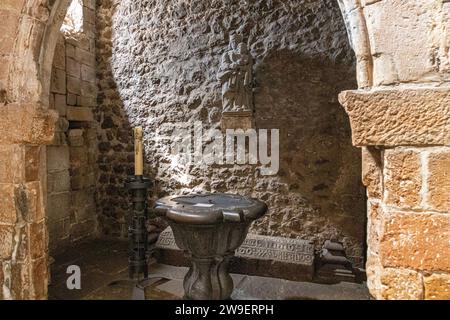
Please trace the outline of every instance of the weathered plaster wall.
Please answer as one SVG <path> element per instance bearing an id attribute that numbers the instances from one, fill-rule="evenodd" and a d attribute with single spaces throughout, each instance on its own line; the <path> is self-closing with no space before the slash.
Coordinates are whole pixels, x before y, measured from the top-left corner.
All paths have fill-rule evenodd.
<path id="1" fill-rule="evenodd" d="M 97 153 L 96 130 L 92 110 L 96 103 L 97 86 L 96 81 L 95 58 L 95 1 L 85 1 L 79 2 L 80 6 L 72 10 L 80 10 L 79 14 L 82 18 L 82 28 L 79 33 L 61 33 L 56 48 L 54 57 L 51 83 L 50 108 L 58 111 L 59 117 L 56 129 L 56 133 L 51 145 L 47 147 L 47 210 L 50 253 L 65 248 L 73 242 L 90 237 L 95 236 L 97 227 L 97 215 L 95 201 L 96 167 Z"/>
<path id="2" fill-rule="evenodd" d="M 351 144 L 349 123 L 337 100 L 337 94 L 342 90 L 356 87 L 354 59 L 336 1 L 209 1 L 124 1 L 98 0 L 97 23 L 99 37 L 97 56 L 99 71 L 99 104 L 96 115 L 101 127 L 98 133 L 100 170 L 98 190 L 100 221 L 104 233 L 125 235 L 126 204 L 123 184 L 126 174 L 133 174 L 131 126 L 142 125 L 145 131 L 146 173 L 156 180 L 153 198 L 184 191 L 199 190 L 235 192 L 259 197 L 269 204 L 270 213 L 252 228 L 253 232 L 314 240 L 318 246 L 328 237 L 344 241 L 349 255 L 360 263 L 363 254 L 365 207 L 364 193 L 360 180 L 360 153 Z M 184 123 L 202 122 L 205 128 L 218 127 L 221 113 L 220 87 L 216 77 L 221 55 L 227 49 L 229 31 L 237 31 L 243 34 L 254 58 L 256 126 L 260 128 L 280 128 L 280 170 L 276 176 L 263 177 L 251 166 L 219 166 L 204 168 L 177 166 L 169 154 L 169 141 L 162 138 Z"/>

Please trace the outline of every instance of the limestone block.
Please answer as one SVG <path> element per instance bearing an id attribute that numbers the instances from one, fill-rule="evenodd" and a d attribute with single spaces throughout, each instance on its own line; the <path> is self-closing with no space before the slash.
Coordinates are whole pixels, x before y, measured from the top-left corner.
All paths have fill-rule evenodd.
<path id="1" fill-rule="evenodd" d="M 95 83 L 84 81 L 82 81 L 81 84 L 81 94 L 82 96 L 91 97 L 96 97 L 97 95 L 97 87 Z"/>
<path id="2" fill-rule="evenodd" d="M 0 25 L 0 33 L 2 36 L 2 40 L 0 43 L 0 53 L 7 53 L 12 51 L 13 46 L 16 35 L 15 29 L 16 31 L 20 20 L 19 16 L 19 12 L 14 12 L 14 11 L 4 7 L 2 1 L 2 6 L 0 9 L 0 18 L 2 22 Z"/>
<path id="3" fill-rule="evenodd" d="M 356 1 L 340 0 L 339 2 L 346 24 L 346 28 L 349 35 L 349 38 L 357 60 L 356 73 L 359 88 L 364 88 L 372 86 L 372 74 L 373 64 L 370 49 L 369 40 L 367 36 L 367 32 L 366 23 L 363 10 Z"/>
<path id="4" fill-rule="evenodd" d="M 432 209 L 440 211 L 449 212 L 450 214 L 450 151 L 444 149 L 442 152 L 430 153 L 428 160 L 428 172 L 429 174 L 427 182 L 428 188 L 427 201 L 427 205 Z"/>
<path id="5" fill-rule="evenodd" d="M 84 21 L 90 24 L 95 24 L 95 11 L 92 9 L 86 6 L 84 6 L 83 9 L 83 15 Z"/>
<path id="6" fill-rule="evenodd" d="M 55 109 L 55 94 L 51 93 L 50 95 L 49 93 L 49 108 L 51 109 Z"/>
<path id="7" fill-rule="evenodd" d="M 67 76 L 67 91 L 70 93 L 77 94 L 77 95 L 81 94 L 81 82 L 79 78 L 70 76 Z"/>
<path id="8" fill-rule="evenodd" d="M 84 147 L 70 147 L 70 162 L 71 168 L 77 168 L 85 166 L 88 164 L 88 158 L 87 149 Z"/>
<path id="9" fill-rule="evenodd" d="M 401 267 L 419 270 L 436 271 L 450 271 L 450 250 L 448 250 L 450 243 L 450 215 L 446 214 L 429 213 L 423 212 L 419 213 L 409 212 L 392 212 L 385 219 L 384 231 L 380 246 L 380 256 L 383 266 L 392 267 Z"/>
<path id="10" fill-rule="evenodd" d="M 0 145 L 0 164 L 2 164 L 2 170 L 0 170 L 0 183 L 18 183 L 22 182 L 25 178 L 25 170 L 24 166 L 25 152 L 25 147 L 18 145 Z"/>
<path id="11" fill-rule="evenodd" d="M 53 64 L 53 68 L 54 67 L 64 70 L 66 67 L 66 58 L 65 51 L 66 53 L 64 37 L 60 35 L 57 42 L 55 49 Z"/>
<path id="12" fill-rule="evenodd" d="M 40 74 L 38 62 L 40 58 L 48 59 L 54 55 L 39 56 L 42 44 L 47 50 L 50 43 L 54 44 L 55 38 L 47 42 L 42 42 L 42 37 L 45 31 L 48 16 L 43 18 L 41 21 L 30 15 L 22 14 L 20 21 L 20 28 L 17 28 L 16 37 L 14 48 L 15 55 L 11 60 L 10 73 L 8 91 L 10 97 L 12 101 L 38 101 L 40 94 L 47 95 L 50 91 L 50 70 L 41 70 L 45 73 Z M 44 6 L 39 6 L 42 10 L 35 11 L 35 15 L 48 14 L 48 9 Z M 23 10 L 31 10 L 31 5 L 30 8 Z M 47 61 L 50 65 L 52 61 Z"/>
<path id="13" fill-rule="evenodd" d="M 96 106 L 97 102 L 96 101 L 96 97 L 95 97 L 77 96 L 77 100 L 76 105 L 86 107 L 91 107 Z"/>
<path id="14" fill-rule="evenodd" d="M 72 190 L 78 190 L 83 189 L 86 185 L 86 176 L 82 175 L 78 175 L 74 176 L 71 176 L 70 178 L 70 182 Z"/>
<path id="15" fill-rule="evenodd" d="M 87 107 L 75 107 L 69 106 L 67 110 L 67 119 L 70 121 L 84 121 L 89 122 L 94 120 L 93 116 L 92 109 Z"/>
<path id="16" fill-rule="evenodd" d="M 60 116 L 65 116 L 66 114 L 67 106 L 66 97 L 67 97 L 66 95 L 56 94 L 54 96 L 54 104 L 55 108 L 58 112 Z"/>
<path id="17" fill-rule="evenodd" d="M 94 66 L 95 64 L 95 54 L 92 53 L 79 47 L 77 47 L 76 50 L 76 55 L 80 62 L 84 64 Z M 89 48 L 89 43 L 88 46 Z"/>
<path id="18" fill-rule="evenodd" d="M 12 297 L 17 300 L 28 299 L 33 299 L 32 284 L 32 276 L 30 272 L 30 261 L 22 261 L 22 262 L 11 265 L 11 287 Z"/>
<path id="19" fill-rule="evenodd" d="M 66 57 L 75 58 L 76 56 L 76 50 L 74 45 L 70 43 L 66 42 L 65 46 L 66 48 Z"/>
<path id="20" fill-rule="evenodd" d="M 14 199 L 15 199 L 14 194 L 14 184 L 8 184 L 0 183 L 0 224 L 6 224 L 13 225 L 16 221 L 16 211 Z"/>
<path id="21" fill-rule="evenodd" d="M 86 34 L 87 29 L 85 24 L 83 27 L 83 33 L 82 33 L 77 37 L 71 37 L 66 39 L 67 43 L 68 43 L 72 44 L 75 48 L 75 56 L 78 61 L 82 62 L 79 57 L 79 50 L 89 50 L 89 39 Z"/>
<path id="22" fill-rule="evenodd" d="M 22 214 L 24 219 L 28 222 L 39 222 L 43 220 L 45 216 L 45 212 L 43 194 L 43 192 L 40 181 L 35 181 L 33 182 L 27 182 L 24 186 L 24 188 L 16 188 L 15 193 L 16 193 L 15 198 L 16 206 L 23 207 L 24 212 Z M 22 205 L 16 205 L 24 199 L 27 201 Z"/>
<path id="23" fill-rule="evenodd" d="M 393 300 L 418 300 L 423 298 L 423 287 L 421 274 L 412 270 L 402 269 L 386 268 L 382 269 L 381 278 L 382 289 L 381 294 L 382 299 Z"/>
<path id="24" fill-rule="evenodd" d="M 379 248 L 383 233 L 384 218 L 384 214 L 383 209 L 380 202 L 373 200 L 369 199 L 367 207 L 368 212 L 367 231 L 367 249 L 370 254 L 374 254 L 379 255 Z"/>
<path id="25" fill-rule="evenodd" d="M 3 264 L 0 260 L 0 284 L 2 284 L 3 286 L 4 280 Z M 0 290 L 0 300 L 5 300 L 5 296 L 3 294 L 3 290 Z"/>
<path id="26" fill-rule="evenodd" d="M 254 119 L 251 113 L 252 112 L 242 112 L 242 114 L 236 113 L 223 113 L 221 121 L 221 128 L 224 132 L 227 129 L 240 129 L 244 130 L 251 129 L 255 127 L 254 123 Z"/>
<path id="27" fill-rule="evenodd" d="M 42 167 L 41 156 L 44 149 L 39 146 L 25 146 L 25 179 L 28 183 L 28 181 L 35 181 L 39 180 L 39 173 L 45 169 Z"/>
<path id="28" fill-rule="evenodd" d="M 368 91 L 344 91 L 339 96 L 339 101 L 345 108 L 350 118 L 353 144 L 359 146 L 381 145 L 386 146 L 413 145 L 450 145 L 450 90 L 446 88 L 410 89 L 376 89 Z"/>
<path id="29" fill-rule="evenodd" d="M 69 169 L 70 165 L 69 156 L 69 150 L 68 146 L 48 146 L 47 149 L 47 168 L 48 172 L 58 171 L 65 170 Z"/>
<path id="30" fill-rule="evenodd" d="M 69 191 L 70 189 L 70 178 L 69 171 L 67 170 L 63 170 L 61 171 L 53 172 L 49 172 L 47 178 L 47 191 L 50 193 L 55 193 Z"/>
<path id="31" fill-rule="evenodd" d="M 67 96 L 67 105 L 69 105 L 73 106 L 77 104 L 77 96 L 76 94 L 68 93 Z"/>
<path id="32" fill-rule="evenodd" d="M 69 217 L 70 213 L 70 208 L 71 198 L 69 192 L 65 192 L 61 193 L 51 194 L 48 196 L 47 211 L 47 215 L 49 219 L 55 221 L 62 220 L 65 218 Z"/>
<path id="33" fill-rule="evenodd" d="M 6 55 L 4 56 L 0 56 L 0 87 L 4 88 L 7 87 L 8 79 L 8 74 L 10 62 L 10 57 Z M 6 96 L 2 94 L 3 95 L 0 99 L 0 103 L 4 103 L 5 98 L 7 98 Z"/>
<path id="34" fill-rule="evenodd" d="M 96 73 L 95 68 L 88 66 L 83 64 L 81 67 L 81 79 L 88 82 L 95 83 L 96 81 Z"/>
<path id="35" fill-rule="evenodd" d="M 410 149 L 397 148 L 393 149 L 389 149 L 384 151 L 384 162 L 385 164 L 384 179 L 385 192 L 384 197 L 386 204 L 401 208 L 416 208 L 420 207 L 421 201 L 422 176 L 421 169 L 421 157 L 419 152 Z"/>
<path id="36" fill-rule="evenodd" d="M 94 234 L 96 226 L 96 222 L 93 220 L 88 220 L 72 225 L 71 228 L 70 237 L 72 241 L 76 241 L 90 236 Z"/>
<path id="37" fill-rule="evenodd" d="M 68 134 L 69 142 L 70 146 L 75 147 L 79 147 L 84 145 L 84 141 L 83 134 L 84 130 L 82 129 L 71 129 L 73 130 L 69 130 Z"/>
<path id="38" fill-rule="evenodd" d="M 423 0 L 421 1 L 379 1 L 364 8 L 368 33 L 374 64 L 373 74 L 375 86 L 384 85 L 400 82 L 438 80 L 440 79 L 437 55 L 443 35 L 441 30 L 444 23 L 436 20 L 442 13 L 442 5 L 439 5 L 439 1 L 431 0 Z"/>
<path id="39" fill-rule="evenodd" d="M 55 132 L 54 138 L 51 144 L 53 146 L 60 146 L 67 145 L 66 136 L 64 132 Z"/>
<path id="40" fill-rule="evenodd" d="M 95 10 L 96 6 L 96 0 L 84 0 L 83 4 L 85 4 L 83 5 L 93 10 Z"/>
<path id="41" fill-rule="evenodd" d="M 32 262 L 31 270 L 33 282 L 34 295 L 33 299 L 40 300 L 47 299 L 48 279 L 49 277 L 48 272 L 49 268 L 48 267 L 48 261 L 46 256 L 45 256 L 33 261 Z"/>
<path id="42" fill-rule="evenodd" d="M 59 132 L 65 132 L 67 131 L 69 127 L 69 123 L 67 119 L 63 117 L 59 117 L 58 122 L 57 120 L 56 131 Z"/>
<path id="43" fill-rule="evenodd" d="M 377 299 L 381 299 L 381 285 L 380 276 L 383 269 L 378 255 L 371 253 L 369 250 L 367 253 L 367 259 L 365 267 L 366 271 L 367 279 L 367 286 L 371 295 Z"/>
<path id="44" fill-rule="evenodd" d="M 367 190 L 367 194 L 369 198 L 376 198 L 381 199 L 382 195 L 382 170 L 381 151 L 373 148 L 367 147 L 362 147 L 362 183 L 366 186 Z"/>
<path id="45" fill-rule="evenodd" d="M 23 7 L 24 3 L 25 0 L 2 0 L 2 9 L 4 9 L 11 12 L 12 13 L 20 13 Z"/>
<path id="46" fill-rule="evenodd" d="M 91 206 L 84 206 L 82 207 L 75 207 L 74 210 L 76 218 L 76 221 L 84 221 L 88 219 L 93 217 L 95 212 L 95 207 Z M 90 198 L 93 198 L 93 195 L 90 195 Z"/>
<path id="47" fill-rule="evenodd" d="M 31 259 L 36 259 L 42 257 L 45 253 L 47 248 L 45 234 L 45 224 L 43 221 L 38 223 L 31 223 L 29 226 L 30 251 Z"/>
<path id="48" fill-rule="evenodd" d="M 51 92 L 55 93 L 64 94 L 66 93 L 66 72 L 62 69 L 57 68 L 53 68 L 52 72 L 51 85 Z"/>
<path id="49" fill-rule="evenodd" d="M 66 70 L 67 74 L 71 76 L 76 78 L 80 78 L 81 76 L 81 66 L 79 62 L 72 58 L 68 57 L 66 60 Z"/>
<path id="50" fill-rule="evenodd" d="M 89 39 L 94 39 L 95 37 L 95 25 L 86 21 L 84 24 L 85 25 L 84 32 L 85 36 Z M 89 50 L 89 47 L 85 48 L 88 50 Z"/>
<path id="51" fill-rule="evenodd" d="M 0 144 L 47 144 L 52 141 L 55 129 L 55 124 L 59 114 L 53 110 L 43 109 L 38 106 L 34 105 L 8 104 L 0 108 Z"/>
<path id="52" fill-rule="evenodd" d="M 10 258 L 13 250 L 13 242 L 14 228 L 13 226 L 5 225 L 0 225 L 0 260 L 5 260 Z"/>
<path id="53" fill-rule="evenodd" d="M 429 276 L 424 276 L 425 299 L 430 300 L 450 300 L 450 274 L 441 274 L 437 273 Z"/>
<path id="54" fill-rule="evenodd" d="M 71 193 L 72 201 L 72 205 L 75 207 L 83 207 L 91 205 L 92 206 L 95 202 L 94 203 L 93 192 L 92 194 L 90 190 L 78 190 L 80 191 L 75 191 Z"/>
<path id="55" fill-rule="evenodd" d="M 68 217 L 64 219 L 56 220 L 51 219 L 47 220 L 48 232 L 50 237 L 49 242 L 50 249 L 54 249 L 58 247 L 62 247 L 69 242 L 69 238 L 70 226 L 69 218 Z"/>

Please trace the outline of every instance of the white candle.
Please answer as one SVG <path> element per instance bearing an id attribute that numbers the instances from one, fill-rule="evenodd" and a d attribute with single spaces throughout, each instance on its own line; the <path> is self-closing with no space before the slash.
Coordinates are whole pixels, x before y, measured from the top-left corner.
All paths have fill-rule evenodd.
<path id="1" fill-rule="evenodd" d="M 143 139 L 143 134 L 142 127 L 135 127 L 133 131 L 134 131 L 134 140 L 135 160 L 135 175 L 138 176 L 142 176 L 143 174 L 143 143 L 142 145 Z"/>

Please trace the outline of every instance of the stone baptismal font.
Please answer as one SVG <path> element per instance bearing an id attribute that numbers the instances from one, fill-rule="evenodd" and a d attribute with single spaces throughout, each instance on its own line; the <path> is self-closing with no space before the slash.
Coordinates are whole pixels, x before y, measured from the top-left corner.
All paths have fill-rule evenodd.
<path id="1" fill-rule="evenodd" d="M 219 194 L 198 194 L 183 196 L 170 196 L 157 201 L 155 209 L 156 214 L 165 218 L 173 230 L 176 243 L 185 253 L 192 264 L 184 279 L 185 299 L 229 299 L 233 289 L 233 281 L 228 271 L 228 265 L 236 250 L 244 241 L 251 223 L 265 214 L 267 210 L 266 204 L 258 200 L 232 194 Z"/>

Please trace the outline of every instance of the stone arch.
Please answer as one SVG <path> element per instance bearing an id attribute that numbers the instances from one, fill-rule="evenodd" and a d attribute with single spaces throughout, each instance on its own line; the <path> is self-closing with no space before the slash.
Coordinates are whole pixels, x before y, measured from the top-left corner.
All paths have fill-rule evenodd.
<path id="1" fill-rule="evenodd" d="M 368 34 L 365 18 L 361 6 L 360 0 L 337 0 L 345 23 L 350 44 L 354 51 L 357 63 L 357 76 L 358 86 L 362 88 L 372 87 L 373 83 L 372 77 L 373 69 L 373 65 Z"/>
<path id="2" fill-rule="evenodd" d="M 58 34 L 71 0 L 55 0 L 53 4 L 49 7 L 45 6 L 49 1 L 41 0 L 27 0 L 23 7 L 16 39 L 13 50 L 13 57 L 18 57 L 10 64 L 7 92 L 9 99 L 14 102 L 38 102 L 44 106 L 48 106 L 48 96 L 52 63 Z"/>

